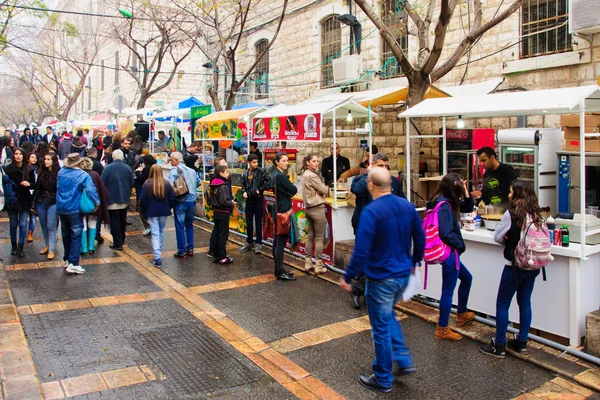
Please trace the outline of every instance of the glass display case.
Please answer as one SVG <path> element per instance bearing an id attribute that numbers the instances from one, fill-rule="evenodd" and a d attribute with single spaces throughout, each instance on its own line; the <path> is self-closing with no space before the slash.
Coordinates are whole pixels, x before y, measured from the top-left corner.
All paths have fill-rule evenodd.
<path id="1" fill-rule="evenodd" d="M 479 162 L 479 160 L 475 150 L 462 150 L 458 151 L 447 151 L 448 169 L 448 173 L 457 173 L 467 180 L 468 190 L 470 191 L 477 190 L 481 190 L 483 186 L 483 176 L 485 171 Z"/>
<path id="2" fill-rule="evenodd" d="M 521 180 L 533 182 L 535 187 L 537 187 L 536 178 L 538 176 L 536 163 L 537 157 L 536 153 L 537 151 L 537 147 L 517 146 L 510 145 L 512 146 L 502 146 L 501 152 L 502 156 L 501 163 L 510 164 L 515 170 L 518 179 Z"/>

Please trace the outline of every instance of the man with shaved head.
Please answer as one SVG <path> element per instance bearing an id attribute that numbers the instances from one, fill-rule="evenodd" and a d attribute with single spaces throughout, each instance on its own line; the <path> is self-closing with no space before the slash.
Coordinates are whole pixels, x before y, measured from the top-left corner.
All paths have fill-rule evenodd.
<path id="1" fill-rule="evenodd" d="M 367 179 L 368 190 L 373 200 L 363 210 L 358 226 L 357 237 L 362 238 L 356 241 L 353 253 L 344 275 L 340 280 L 340 286 L 348 292 L 352 291 L 350 284 L 351 280 L 363 272 L 367 277 L 365 299 L 372 330 L 375 352 L 375 359 L 373 363 L 373 374 L 364 374 L 359 377 L 359 382 L 367 388 L 386 393 L 391 391 L 394 378 L 415 371 L 410 351 L 406 345 L 401 327 L 396 320 L 393 307 L 402 297 L 414 269 L 423 258 L 425 239 L 420 218 L 413 205 L 405 199 L 392 195 L 392 178 L 387 168 L 375 167 L 369 173 Z"/>

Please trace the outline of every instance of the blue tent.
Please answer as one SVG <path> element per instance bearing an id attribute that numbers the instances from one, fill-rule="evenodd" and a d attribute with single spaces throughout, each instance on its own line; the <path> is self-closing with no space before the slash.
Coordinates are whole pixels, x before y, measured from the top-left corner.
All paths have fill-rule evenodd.
<path id="1" fill-rule="evenodd" d="M 189 97 L 189 98 L 182 101 L 178 103 L 178 109 L 182 109 L 189 108 L 197 106 L 202 106 L 205 104 L 193 96 Z"/>
<path id="2" fill-rule="evenodd" d="M 231 108 L 234 110 L 242 109 L 251 108 L 261 107 L 262 105 L 256 103 L 250 102 L 242 104 L 238 105 L 237 105 Z"/>

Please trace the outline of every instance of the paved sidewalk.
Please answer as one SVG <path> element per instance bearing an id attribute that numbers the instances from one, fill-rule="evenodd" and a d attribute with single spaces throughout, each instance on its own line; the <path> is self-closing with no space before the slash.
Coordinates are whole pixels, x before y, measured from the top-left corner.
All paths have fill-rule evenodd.
<path id="1" fill-rule="evenodd" d="M 231 266 L 214 266 L 206 256 L 209 234 L 197 228 L 195 238 L 196 255 L 186 260 L 175 259 L 175 231 L 169 228 L 165 234 L 165 256 L 163 270 L 152 267 L 150 238 L 141 235 L 142 228 L 138 218 L 130 216 L 132 223 L 123 253 L 110 250 L 107 243 L 98 246 L 96 254 L 82 258 L 86 274 L 79 276 L 68 276 L 57 261 L 49 262 L 38 253 L 42 246 L 38 225 L 34 242 L 25 245 L 26 256 L 22 259 L 10 255 L 10 241 L 0 240 L 0 255 L 3 265 L 0 275 L 0 378 L 2 382 L 2 399 L 70 398 L 149 399 L 221 398 L 234 399 L 340 399 L 368 399 L 382 396 L 362 388 L 357 381 L 358 374 L 369 370 L 373 355 L 369 323 L 364 311 L 351 310 L 347 297 L 340 289 L 324 280 L 295 271 L 297 282 L 274 281 L 272 260 L 265 256 L 239 252 L 237 245 L 230 243 L 227 250 L 236 260 Z M 481 355 L 474 340 L 466 339 L 455 343 L 436 341 L 432 324 L 418 317 L 398 312 L 419 371 L 395 386 L 390 398 L 423 399 L 435 398 L 490 399 L 569 399 L 600 398 L 596 392 L 515 357 L 498 360 Z M 600 381 L 600 374 L 584 368 L 592 385 Z M 0 232 L 8 232 L 8 222 L 0 220 Z M 56 261 L 62 258 L 62 245 L 59 241 Z"/>

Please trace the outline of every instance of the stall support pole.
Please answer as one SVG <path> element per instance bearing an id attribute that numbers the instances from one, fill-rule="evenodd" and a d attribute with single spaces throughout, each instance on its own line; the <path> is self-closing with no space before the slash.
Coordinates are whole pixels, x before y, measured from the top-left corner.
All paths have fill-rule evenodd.
<path id="1" fill-rule="evenodd" d="M 443 116 L 442 122 L 443 124 L 442 137 L 443 135 L 442 142 L 442 157 L 443 169 L 443 173 L 444 177 L 448 173 L 447 168 L 447 150 L 446 121 L 446 116 Z M 467 179 L 466 176 L 465 179 Z"/>
<path id="2" fill-rule="evenodd" d="M 333 157 L 333 174 L 334 190 L 333 209 L 337 209 L 337 161 L 336 157 Z M 332 124 L 333 128 L 333 148 L 334 156 L 336 153 L 337 144 L 336 127 L 336 109 L 332 110 L 333 116 L 333 120 Z"/>
<path id="3" fill-rule="evenodd" d="M 585 215 L 585 204 L 586 190 L 585 181 L 586 183 L 585 174 L 585 123 L 585 110 L 586 106 L 585 97 L 582 96 L 580 100 L 580 186 L 580 202 L 581 224 L 581 259 L 586 259 L 585 248 L 586 238 Z"/>
<path id="4" fill-rule="evenodd" d="M 406 146 L 405 157 L 406 179 L 406 186 L 407 190 L 406 194 L 409 201 L 411 201 L 411 173 L 410 150 L 410 118 L 406 118 Z"/>

